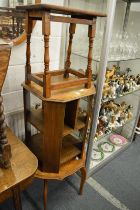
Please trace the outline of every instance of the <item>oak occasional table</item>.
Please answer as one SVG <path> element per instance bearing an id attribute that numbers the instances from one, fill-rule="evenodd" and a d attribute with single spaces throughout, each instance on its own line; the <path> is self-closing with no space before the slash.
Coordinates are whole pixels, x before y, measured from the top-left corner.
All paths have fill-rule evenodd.
<path id="1" fill-rule="evenodd" d="M 91 80 L 92 78 L 92 51 L 96 28 L 96 21 L 97 17 L 106 17 L 106 14 L 91 11 L 87 11 L 55 5 L 45 4 L 36 4 L 38 5 L 20 6 L 16 7 L 17 11 L 19 9 L 26 12 L 26 29 L 27 36 L 26 55 L 25 78 L 25 83 L 23 83 L 24 103 L 25 135 L 25 139 L 26 143 L 39 160 L 39 167 L 35 175 L 38 178 L 44 180 L 44 209 L 47 209 L 47 182 L 51 179 L 57 179 L 62 180 L 80 170 L 81 172 L 81 181 L 79 194 L 82 194 L 83 187 L 86 179 L 85 152 L 86 135 L 89 123 L 90 123 L 93 98 L 96 92 L 95 88 Z M 50 69 L 49 65 L 50 61 L 49 50 L 49 40 L 51 33 L 51 22 L 69 23 L 69 37 L 66 60 L 63 69 L 55 70 Z M 88 50 L 87 68 L 80 70 L 71 68 L 71 62 L 72 42 L 75 32 L 77 24 L 83 24 L 88 26 L 89 49 Z M 31 52 L 31 48 L 30 41 L 31 43 L 32 26 L 34 20 L 42 20 L 42 34 L 44 37 L 44 69 L 35 74 L 32 71 L 32 67 L 30 62 Z M 36 110 L 31 107 L 31 94 L 32 94 L 41 100 L 43 106 Z M 82 102 L 81 99 L 87 96 L 86 116 L 84 117 L 79 116 L 79 110 Z M 31 129 L 31 125 L 35 127 L 38 132 L 36 135 L 32 135 Z"/>
<path id="2" fill-rule="evenodd" d="M 9 128 L 7 128 L 7 136 L 9 143 L 11 146 L 12 155 L 11 162 L 11 167 L 7 169 L 0 169 L 0 202 L 2 202 L 7 198 L 11 196 L 13 196 L 14 203 L 15 207 L 16 210 L 22 210 L 22 206 L 21 202 L 20 191 L 25 188 L 26 185 L 30 182 L 34 175 L 38 166 L 38 162 L 37 159 L 25 145 L 15 136 Z"/>

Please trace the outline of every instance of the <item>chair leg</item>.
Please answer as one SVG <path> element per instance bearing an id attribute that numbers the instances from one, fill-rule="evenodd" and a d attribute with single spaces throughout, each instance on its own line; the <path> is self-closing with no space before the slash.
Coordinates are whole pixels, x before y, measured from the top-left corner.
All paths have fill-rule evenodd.
<path id="1" fill-rule="evenodd" d="M 80 185 L 79 194 L 82 195 L 83 191 L 83 187 L 86 180 L 86 168 L 84 167 L 80 169 L 81 173 L 81 181 Z"/>
<path id="2" fill-rule="evenodd" d="M 47 201 L 48 187 L 48 181 L 44 179 L 44 189 L 43 194 L 44 206 L 44 210 L 46 210 L 47 206 Z"/>

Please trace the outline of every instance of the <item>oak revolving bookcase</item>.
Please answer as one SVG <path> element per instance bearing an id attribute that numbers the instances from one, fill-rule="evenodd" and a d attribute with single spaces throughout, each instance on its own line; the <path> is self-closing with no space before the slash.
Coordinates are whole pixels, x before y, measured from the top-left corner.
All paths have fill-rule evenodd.
<path id="1" fill-rule="evenodd" d="M 67 8 L 60 6 L 41 4 L 36 5 L 24 6 L 18 6 L 17 9 L 26 10 L 27 24 L 26 30 L 27 36 L 26 66 L 25 71 L 25 83 L 23 84 L 24 94 L 25 125 L 26 141 L 27 144 L 38 158 L 39 162 L 39 168 L 36 174 L 37 177 L 45 180 L 52 179 L 62 179 L 74 173 L 80 169 L 82 173 L 80 192 L 81 193 L 86 176 L 85 161 L 85 140 L 88 123 L 90 116 L 91 105 L 93 97 L 95 94 L 95 88 L 91 80 L 92 72 L 91 66 L 93 42 L 95 34 L 96 18 L 98 17 L 103 17 L 107 16 L 104 14 Z M 59 22 L 70 23 L 69 32 L 69 40 L 66 60 L 64 70 L 60 70 L 50 71 L 49 66 L 49 49 L 50 23 L 52 21 Z M 70 67 L 71 62 L 70 59 L 72 47 L 72 40 L 75 32 L 76 24 L 83 24 L 88 25 L 89 47 L 87 67 L 86 71 L 75 70 Z M 42 33 L 44 36 L 44 72 L 40 72 L 35 74 L 31 74 L 30 55 L 30 49 L 31 27 L 34 20 L 42 20 Z M 37 97 L 42 100 L 42 109 L 31 110 L 30 99 L 30 93 L 34 94 Z M 87 108 L 87 116 L 79 116 L 80 99 L 84 97 L 88 97 L 89 101 Z M 31 136 L 31 126 L 32 124 L 38 131 L 37 135 Z M 74 134 L 76 130 L 81 133 L 80 137 Z M 45 182 L 44 195 L 46 191 L 46 180 Z M 64 16 L 56 16 L 59 14 Z"/>

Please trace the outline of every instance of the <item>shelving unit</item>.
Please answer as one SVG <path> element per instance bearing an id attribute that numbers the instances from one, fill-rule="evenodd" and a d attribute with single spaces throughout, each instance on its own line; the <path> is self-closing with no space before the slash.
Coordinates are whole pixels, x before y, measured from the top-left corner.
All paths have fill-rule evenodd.
<path id="1" fill-rule="evenodd" d="M 123 145 L 119 146 L 115 145 L 115 150 L 114 148 L 113 152 L 104 152 L 104 156 L 102 160 L 99 161 L 95 160 L 94 161 L 91 157 L 90 166 L 90 171 L 91 175 L 94 167 L 94 172 L 95 172 L 104 165 L 108 163 L 108 161 L 112 160 L 115 157 L 123 151 L 128 148 L 128 147 L 131 143 L 129 141 Z M 92 149 L 97 148 L 99 143 L 108 142 L 109 142 L 109 136 L 110 134 L 107 135 L 101 139 L 101 141 L 95 143 L 93 147 L 94 148 Z M 112 134 L 116 134 L 118 133 L 114 133 L 114 131 Z M 92 155 L 94 154 L 94 150 L 93 149 L 93 154 Z"/>
<path id="2" fill-rule="evenodd" d="M 101 52 L 101 56 L 100 59 L 94 59 L 94 49 L 93 52 L 93 70 L 94 68 L 93 74 L 98 74 L 97 81 L 94 80 L 97 91 L 94 109 L 93 112 L 93 125 L 91 126 L 91 130 L 89 136 L 89 141 L 87 149 L 87 157 L 86 166 L 88 170 L 88 176 L 95 172 L 100 168 L 106 164 L 113 158 L 120 154 L 120 152 L 124 151 L 132 142 L 136 125 L 138 120 L 140 104 L 140 86 L 138 86 L 132 91 L 126 92 L 119 96 L 107 98 L 103 100 L 102 97 L 102 93 L 105 80 L 106 68 L 109 64 L 110 69 L 114 64 L 121 67 L 121 72 L 125 70 L 126 67 L 129 67 L 130 62 L 139 62 L 140 60 L 139 56 L 126 58 L 123 57 L 119 59 L 108 59 L 109 44 L 109 40 L 112 28 L 112 24 L 108 21 L 109 28 L 108 29 L 108 34 L 106 31 L 103 38 L 103 44 Z M 133 106 L 132 110 L 133 116 L 132 118 L 124 123 L 120 126 L 105 134 L 104 133 L 95 140 L 95 138 L 98 121 L 99 112 L 101 104 L 108 103 L 113 100 L 117 103 L 120 103 L 124 101 L 129 105 Z M 97 149 L 97 145 L 101 143 L 109 140 L 110 136 L 115 133 L 116 135 L 118 134 L 126 138 L 128 142 L 123 145 L 119 146 L 115 146 L 115 150 L 109 153 L 104 153 L 104 157 L 100 160 L 96 161 L 97 160 L 92 160 L 92 156 L 94 156 L 94 152 L 93 148 Z M 80 68 L 85 65 L 87 58 L 86 54 L 84 49 L 79 45 L 79 48 L 74 51 L 72 55 L 72 59 L 73 65 L 79 64 Z M 129 13 L 131 2 L 140 2 L 138 1 L 127 1 L 127 3 L 122 1 L 121 8 L 123 3 L 125 9 L 122 11 L 126 14 L 120 14 L 120 17 L 124 18 L 120 23 L 115 20 L 114 22 L 122 25 L 122 30 L 126 30 L 128 21 Z M 110 7 L 109 15 L 112 15 L 112 22 L 115 15 L 115 11 L 120 12 L 120 5 L 114 9 L 116 5 L 116 0 L 112 4 L 109 2 Z M 100 27 L 103 28 L 103 24 L 100 19 L 97 23 L 97 28 L 100 34 Z M 133 71 L 133 66 L 131 66 L 132 72 L 129 74 L 133 75 L 137 75 L 140 71 L 135 72 L 135 68 Z M 89 2 L 90 8 L 93 3 L 93 8 L 97 7 L 96 6 L 96 0 L 91 2 Z M 105 8 L 105 1 L 107 4 L 107 0 L 100 3 L 102 4 L 99 8 Z M 86 39 L 85 41 L 83 37 L 82 43 L 86 43 Z M 85 30 L 82 28 L 81 33 Z M 79 3 L 82 4 L 83 3 L 79 0 Z M 72 3 L 70 0 L 70 7 Z M 115 16 L 119 19 L 118 15 Z M 86 104 L 86 98 L 84 102 Z M 138 65 L 137 63 L 137 68 L 139 68 Z M 119 0 L 118 4 L 121 2 Z M 126 8 L 126 13 L 125 11 Z M 96 40 L 96 35 L 95 38 Z M 133 101 L 132 99 L 133 96 Z"/>
<path id="3" fill-rule="evenodd" d="M 26 55 L 25 78 L 25 82 L 21 85 L 23 86 L 24 100 L 25 137 L 26 143 L 34 154 L 38 157 L 39 165 L 38 170 L 35 176 L 44 180 L 44 209 L 46 209 L 46 205 L 47 183 L 48 179 L 59 179 L 61 180 L 70 175 L 80 170 L 81 172 L 81 181 L 79 193 L 81 195 L 86 178 L 85 155 L 85 149 L 86 135 L 90 118 L 91 118 L 91 111 L 93 99 L 96 92 L 93 82 L 91 81 L 92 71 L 91 67 L 92 63 L 92 51 L 94 38 L 96 30 L 96 21 L 97 17 L 106 17 L 106 14 L 101 13 L 69 8 L 56 5 L 44 4 L 35 4 L 37 5 L 23 6 L 19 6 L 15 8 L 26 12 L 26 26 L 27 40 Z M 50 71 L 49 66 L 50 59 L 49 52 L 49 42 L 51 22 L 56 22 L 69 23 L 69 37 L 67 54 L 64 69 L 54 70 Z M 71 68 L 71 54 L 73 37 L 75 33 L 76 25 L 80 24 L 88 26 L 88 34 L 89 44 L 87 65 L 86 72 L 83 73 L 82 71 Z M 30 62 L 31 52 L 31 38 L 33 22 L 35 20 L 42 20 L 42 33 L 44 37 L 44 71 L 33 74 Z M 41 100 L 42 104 L 41 108 L 36 110 L 31 108 L 31 93 Z M 81 99 L 85 97 L 89 98 L 88 99 L 86 110 L 86 116 L 79 115 L 80 103 Z M 37 130 L 37 135 L 31 135 L 31 126 L 34 126 Z M 75 131 L 79 133 L 79 135 L 75 135 Z"/>

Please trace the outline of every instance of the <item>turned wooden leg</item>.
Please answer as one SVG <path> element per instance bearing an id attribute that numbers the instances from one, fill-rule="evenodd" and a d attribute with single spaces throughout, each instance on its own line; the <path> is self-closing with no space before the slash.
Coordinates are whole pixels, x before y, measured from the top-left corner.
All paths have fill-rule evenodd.
<path id="1" fill-rule="evenodd" d="M 91 26 L 90 24 L 88 31 L 89 43 L 88 59 L 88 63 L 86 73 L 87 79 L 88 77 L 88 82 L 85 86 L 86 88 L 90 88 L 91 86 L 92 72 L 92 57 L 93 43 L 95 35 L 96 28 L 96 24 Z"/>
<path id="2" fill-rule="evenodd" d="M 3 100 L 2 96 L 0 94 L 0 167 L 5 168 L 9 168 L 11 165 L 10 161 L 11 155 L 11 147 L 8 143 L 8 140 L 6 136 L 6 126 L 4 113 Z"/>
<path id="3" fill-rule="evenodd" d="M 84 167 L 80 169 L 81 173 L 81 181 L 80 185 L 79 194 L 82 195 L 83 191 L 83 187 L 86 180 L 86 168 Z"/>
<path id="4" fill-rule="evenodd" d="M 22 210 L 21 196 L 20 191 L 20 186 L 15 186 L 13 189 L 13 198 L 15 209 L 16 210 Z"/>
<path id="5" fill-rule="evenodd" d="M 67 78 L 69 77 L 69 75 L 68 71 L 70 67 L 71 63 L 70 58 L 72 50 L 72 44 L 73 36 L 75 33 L 76 24 L 74 23 L 70 23 L 69 32 L 69 41 L 67 53 L 67 56 L 65 64 L 65 70 L 64 77 Z"/>
<path id="6" fill-rule="evenodd" d="M 47 201 L 48 187 L 48 181 L 46 180 L 44 180 L 44 190 L 43 194 L 44 206 L 44 210 L 46 210 L 47 206 Z"/>

